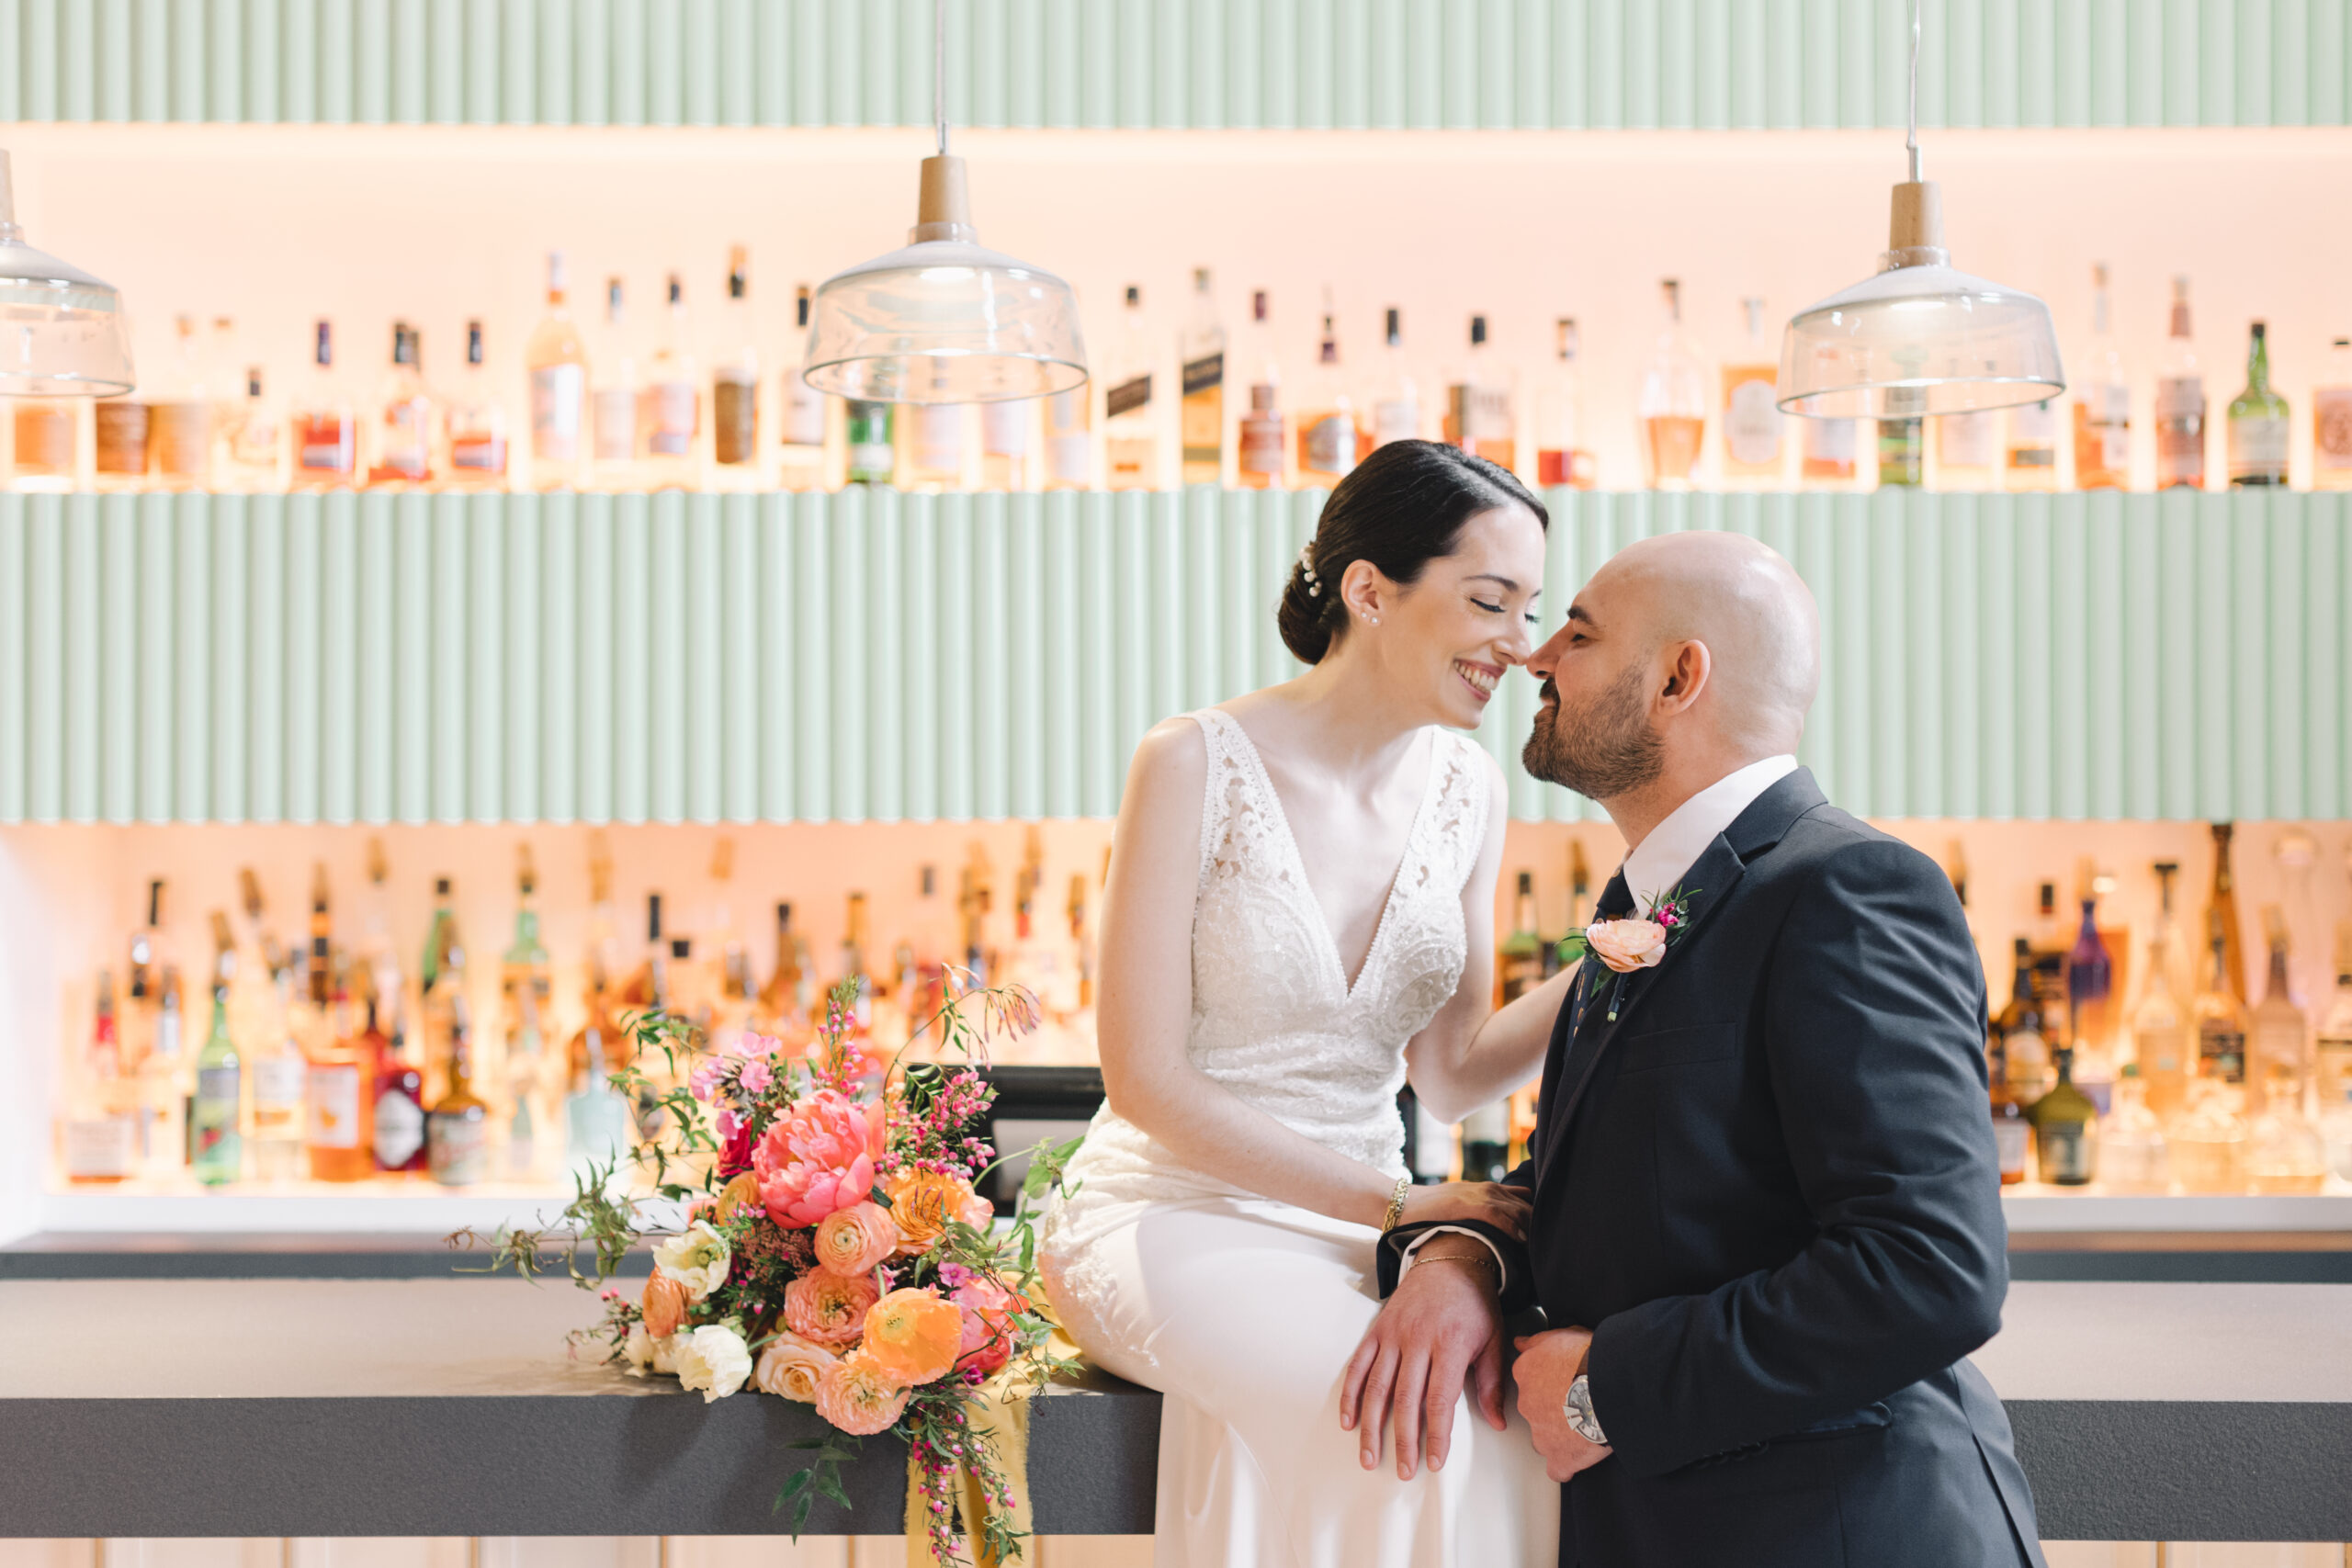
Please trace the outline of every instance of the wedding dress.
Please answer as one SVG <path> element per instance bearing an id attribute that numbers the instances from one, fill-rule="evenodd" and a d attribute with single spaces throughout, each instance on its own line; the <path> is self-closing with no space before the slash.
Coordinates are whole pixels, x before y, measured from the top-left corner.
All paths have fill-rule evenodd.
<path id="1" fill-rule="evenodd" d="M 1484 1568 L 1554 1563 L 1560 1499 L 1504 1389 L 1510 1428 L 1498 1434 L 1458 1397 L 1446 1467 L 1399 1481 L 1391 1449 L 1370 1472 L 1361 1467 L 1359 1434 L 1340 1429 L 1337 1404 L 1342 1370 L 1377 1311 L 1374 1230 L 1261 1198 L 1213 1172 L 1193 1169 L 1105 1104 L 1068 1171 L 1077 1190 L 1048 1215 L 1040 1260 L 1050 1299 L 1072 1337 L 1099 1365 L 1162 1393 L 1155 1559 L 1158 1568 Z M 1305 1135 L 1394 1178 L 1405 1174 L 1396 1093 L 1405 1077 L 1404 1047 L 1455 990 L 1467 952 L 1460 893 L 1484 842 L 1490 789 L 1484 760 L 1464 736 L 1431 728 L 1428 783 L 1369 950 L 1351 984 L 1263 763 L 1237 719 L 1212 707 L 1191 715 L 1205 735 L 1208 766 L 1191 947 L 1193 1006 L 1187 1050 L 1193 1066 L 1227 1090 Z"/>

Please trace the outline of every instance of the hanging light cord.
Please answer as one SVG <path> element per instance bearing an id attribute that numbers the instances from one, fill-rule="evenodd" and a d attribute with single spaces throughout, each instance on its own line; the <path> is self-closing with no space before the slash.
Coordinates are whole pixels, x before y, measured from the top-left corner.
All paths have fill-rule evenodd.
<path id="1" fill-rule="evenodd" d="M 1918 66 L 1922 28 L 1922 0 L 1913 0 L 1911 10 L 1911 45 L 1909 62 L 1906 150 L 1908 160 L 1908 179 L 1915 184 L 1922 180 L 1921 157 L 1917 135 Z"/>
<path id="2" fill-rule="evenodd" d="M 945 103 L 945 74 L 944 55 L 945 35 L 945 0 L 934 0 L 934 93 L 933 114 L 937 153 L 944 157 L 948 152 L 948 133 Z M 1914 70 L 1916 96 L 1916 22 L 1915 18 Z M 1914 156 L 1915 168 L 1917 160 L 1915 146 Z"/>

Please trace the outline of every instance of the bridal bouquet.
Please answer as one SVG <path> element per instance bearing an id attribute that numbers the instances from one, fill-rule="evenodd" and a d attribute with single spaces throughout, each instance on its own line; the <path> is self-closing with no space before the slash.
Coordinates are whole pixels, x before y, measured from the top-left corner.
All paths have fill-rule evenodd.
<path id="1" fill-rule="evenodd" d="M 1074 1144 L 1035 1150 L 1018 1213 L 1003 1232 L 975 1187 L 997 1163 L 993 1148 L 969 1132 L 994 1095 L 974 1067 L 990 1036 L 1035 1028 L 1037 1004 L 1023 987 L 980 989 L 967 972 L 951 971 L 944 1003 L 923 1029 L 958 1066 L 877 1061 L 855 1024 L 856 981 L 834 987 L 812 1043 L 797 1054 L 777 1039 L 747 1033 L 714 1052 L 684 1020 L 654 1012 L 629 1021 L 637 1052 L 611 1083 L 638 1104 L 657 1201 L 641 1205 L 610 1195 L 611 1169 L 586 1172 L 560 1228 L 499 1232 L 490 1265 L 534 1276 L 560 1255 L 575 1280 L 606 1303 L 602 1324 L 573 1335 L 638 1376 L 667 1375 L 712 1402 L 749 1390 L 810 1404 L 828 1426 L 810 1464 L 786 1481 L 776 1504 L 793 1503 L 796 1536 L 820 1494 L 849 1506 L 838 1472 L 862 1438 L 890 1431 L 907 1440 L 934 1554 L 954 1562 L 961 1494 L 990 1562 L 1020 1554 L 1012 1486 L 979 1407 L 984 1389 L 1023 1378 L 1035 1389 L 1066 1365 L 1047 1349 L 1053 1325 L 1036 1307 L 1031 1204 L 1055 1184 Z M 608 1283 L 632 1247 L 652 1235 L 655 1270 L 634 1301 Z M 594 1244 L 593 1272 L 576 1262 L 581 1242 Z"/>

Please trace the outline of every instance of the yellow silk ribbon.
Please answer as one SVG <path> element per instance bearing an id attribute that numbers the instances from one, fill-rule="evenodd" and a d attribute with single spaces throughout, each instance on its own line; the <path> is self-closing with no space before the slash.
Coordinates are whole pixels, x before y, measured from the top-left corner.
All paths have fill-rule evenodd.
<path id="1" fill-rule="evenodd" d="M 1012 1500 L 1003 1516 L 1015 1531 L 1026 1532 L 1033 1528 L 1027 1471 L 1030 1399 L 1037 1392 L 1033 1379 L 1009 1367 L 983 1382 L 969 1408 L 973 1432 L 989 1442 L 1001 1474 Z M 973 1568 L 1004 1568 L 984 1547 L 985 1524 L 992 1506 L 969 1466 L 959 1464 L 951 1492 L 965 1536 L 967 1555 Z M 908 1568 L 955 1568 L 932 1551 L 921 1464 L 910 1452 L 906 1494 L 905 1520 Z M 1077 1358 L 1080 1353 L 1057 1323 L 1047 1348 L 1057 1358 Z M 1034 1564 L 1035 1554 L 1033 1550 L 1023 1551 L 1023 1561 Z M 1050 1309 L 1036 1307 L 1051 1318 Z"/>

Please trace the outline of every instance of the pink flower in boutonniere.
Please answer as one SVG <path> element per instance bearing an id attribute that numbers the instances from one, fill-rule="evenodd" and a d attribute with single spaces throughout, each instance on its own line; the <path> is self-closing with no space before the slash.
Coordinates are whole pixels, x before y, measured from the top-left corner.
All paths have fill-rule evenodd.
<path id="1" fill-rule="evenodd" d="M 1665 954 L 1668 931 L 1665 923 L 1652 919 L 1616 919 L 1593 922 L 1586 931 L 1586 947 L 1613 971 L 1623 974 L 1657 965 Z"/>

